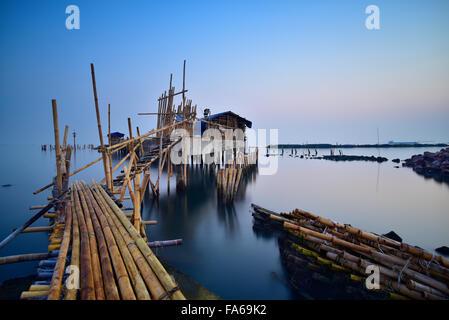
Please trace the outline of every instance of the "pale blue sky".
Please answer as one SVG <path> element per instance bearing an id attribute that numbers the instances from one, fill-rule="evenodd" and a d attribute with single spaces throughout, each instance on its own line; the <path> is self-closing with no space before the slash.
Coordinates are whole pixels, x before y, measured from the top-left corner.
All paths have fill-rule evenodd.
<path id="1" fill-rule="evenodd" d="M 51 98 L 58 100 L 61 131 L 66 123 L 78 132 L 79 143 L 98 143 L 89 63 L 94 62 L 104 131 L 107 127 L 107 104 L 111 102 L 113 131 L 127 132 L 127 116 L 145 132 L 155 126 L 154 118 L 137 116 L 137 112 L 153 112 L 157 110 L 157 98 L 168 86 L 170 72 L 174 74 L 174 86 L 182 87 L 182 62 L 187 59 L 187 79 L 188 96 L 202 110 L 208 106 L 213 113 L 231 110 L 251 120 L 256 128 L 278 128 L 280 143 L 322 142 L 357 143 L 377 143 L 376 127 L 380 129 L 380 140 L 449 142 L 449 18 L 449 1 L 358 1 L 73 1 L 1 1 L 0 7 L 0 123 L 3 130 L 0 143 L 13 139 L 40 144 L 53 142 Z M 68 31 L 65 27 L 65 7 L 71 4 L 80 6 L 81 29 Z M 379 5 L 381 30 L 370 31 L 365 28 L 365 8 L 371 4 Z"/>

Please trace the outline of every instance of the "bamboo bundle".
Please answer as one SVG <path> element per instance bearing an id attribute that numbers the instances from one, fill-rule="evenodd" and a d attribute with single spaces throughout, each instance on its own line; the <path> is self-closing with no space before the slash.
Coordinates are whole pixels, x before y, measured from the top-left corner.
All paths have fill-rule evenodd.
<path id="1" fill-rule="evenodd" d="M 74 185 L 77 192 L 80 198 L 82 207 L 84 212 L 84 216 L 88 233 L 89 239 L 91 258 L 94 285 L 96 300 L 105 300 L 105 292 L 104 292 L 102 275 L 100 265 L 97 242 L 91 216 L 93 209 L 90 202 L 87 203 L 83 188 L 77 181 Z M 99 230 L 96 231 L 99 233 Z"/>
<path id="2" fill-rule="evenodd" d="M 333 263 L 365 275 L 366 268 L 371 265 L 375 265 L 379 267 L 381 278 L 381 283 L 385 286 L 413 299 L 449 299 L 449 288 L 446 276 L 448 270 L 443 266 L 438 265 L 435 261 L 443 261 L 437 258 L 433 261 L 425 261 L 426 267 L 418 265 L 419 261 L 416 256 L 417 251 L 409 249 L 410 245 L 404 245 L 388 238 L 358 229 L 348 225 L 343 225 L 301 210 L 295 210 L 289 213 L 278 214 L 255 205 L 251 205 L 255 212 L 253 216 L 258 221 L 272 225 L 287 231 L 288 237 L 294 236 L 297 241 L 306 243 L 312 250 L 298 248 L 296 242 L 292 246 L 303 255 L 315 257 L 319 263 L 329 264 L 329 260 Z M 420 249 L 421 260 L 425 258 L 424 250 Z M 332 269 L 338 269 L 334 265 Z"/>
<path id="3" fill-rule="evenodd" d="M 94 196 L 92 192 L 88 186 L 84 184 L 84 189 L 89 199 L 94 205 L 94 209 L 97 214 L 104 215 L 108 221 L 108 224 L 117 242 L 118 247 L 121 253 L 123 260 L 130 275 L 132 283 L 133 283 L 137 299 L 142 300 L 149 300 L 150 296 L 146 288 L 143 280 L 138 271 L 136 266 L 126 245 L 122 237 L 116 227 L 113 223 L 108 217 L 105 213 L 106 209 L 101 201 L 97 202 L 94 200 Z"/>
<path id="4" fill-rule="evenodd" d="M 242 168 L 232 167 L 227 167 L 224 169 L 217 169 L 217 195 L 226 203 L 231 203 L 234 199 L 235 194 L 237 193 L 241 178 L 242 174 Z"/>
<path id="5" fill-rule="evenodd" d="M 79 227 L 80 233 L 80 296 L 82 300 L 94 300 L 95 298 L 94 280 L 92 272 L 92 267 L 89 237 L 85 221 L 84 216 L 79 197 L 78 191 L 76 185 L 72 183 L 72 189 L 74 193 L 75 203 L 75 209 Z"/>
<path id="6" fill-rule="evenodd" d="M 152 295 L 153 299 L 159 300 L 162 297 L 167 295 L 165 290 L 160 283 L 158 279 L 154 273 L 139 249 L 136 245 L 134 241 L 120 221 L 112 211 L 101 193 L 96 189 L 91 191 L 96 194 L 96 199 L 101 203 L 104 210 L 106 217 L 114 223 L 116 227 L 119 231 L 125 242 L 127 247 L 132 255 L 134 260 L 140 271 L 146 284 Z"/>
<path id="7" fill-rule="evenodd" d="M 122 258 L 115 239 L 106 218 L 99 210 L 95 212 L 100 223 L 107 245 L 115 272 L 117 278 L 118 286 L 120 290 L 121 297 L 125 300 L 135 300 L 136 298 L 129 278 Z"/>
<path id="8" fill-rule="evenodd" d="M 95 211 L 98 210 L 95 202 L 91 200 L 88 192 L 86 199 L 91 208 L 94 208 L 90 212 L 93 225 L 98 242 L 103 280 L 105 294 L 106 300 L 119 300 L 120 298 L 119 294 L 115 280 L 110 257 L 108 251 L 107 244 L 99 222 L 96 215 Z"/>
<path id="9" fill-rule="evenodd" d="M 181 291 L 177 286 L 148 246 L 131 223 L 124 215 L 122 211 L 118 207 L 107 195 L 105 191 L 101 188 L 95 180 L 92 180 L 96 190 L 99 190 L 103 197 L 107 202 L 109 206 L 128 232 L 131 237 L 135 242 L 135 243 L 142 253 L 163 286 L 167 290 L 167 294 L 173 299 L 180 300 L 184 300 L 185 298 Z"/>
<path id="10" fill-rule="evenodd" d="M 334 228 L 341 229 L 351 234 L 365 239 L 371 241 L 376 242 L 380 244 L 392 247 L 406 252 L 423 259 L 430 261 L 436 261 L 440 263 L 447 268 L 449 268 L 449 259 L 446 258 L 439 255 L 434 255 L 424 250 L 408 244 L 399 242 L 394 240 L 355 228 L 349 225 L 342 225 L 334 222 L 328 219 L 323 218 L 312 214 L 305 211 L 296 209 L 292 213 L 293 215 L 298 216 L 302 216 L 319 222 L 329 227 Z"/>

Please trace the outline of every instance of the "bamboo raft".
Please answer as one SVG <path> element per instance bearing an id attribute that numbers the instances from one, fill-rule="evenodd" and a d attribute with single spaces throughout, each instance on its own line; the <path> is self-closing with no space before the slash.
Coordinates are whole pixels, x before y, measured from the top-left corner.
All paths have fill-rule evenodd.
<path id="1" fill-rule="evenodd" d="M 349 279 L 363 283 L 369 275 L 367 271 L 368 266 L 378 266 L 380 277 L 380 290 L 392 298 L 398 299 L 405 298 L 423 300 L 445 300 L 449 298 L 449 259 L 426 251 L 420 248 L 370 232 L 364 231 L 347 224 L 341 224 L 308 212 L 298 209 L 285 213 L 277 213 L 252 204 L 254 223 L 259 226 L 280 231 L 281 254 L 298 268 L 322 268 L 340 273 Z"/>
<path id="2" fill-rule="evenodd" d="M 22 293 L 21 299 L 31 299 L 35 298 L 53 300 L 73 300 L 77 299 L 86 300 L 170 300 L 181 300 L 185 298 L 178 286 L 167 272 L 153 253 L 145 240 L 134 227 L 123 212 L 99 184 L 94 181 L 92 187 L 84 182 L 73 182 L 70 191 L 70 197 L 67 201 L 66 208 L 65 223 L 54 230 L 50 237 L 49 256 L 54 258 L 42 260 L 39 264 L 37 281 L 32 284 L 28 291 Z M 75 271 L 79 269 L 79 277 L 72 277 Z M 71 274 L 67 274 L 65 270 L 69 265 Z M 56 257 L 54 252 L 58 253 Z"/>

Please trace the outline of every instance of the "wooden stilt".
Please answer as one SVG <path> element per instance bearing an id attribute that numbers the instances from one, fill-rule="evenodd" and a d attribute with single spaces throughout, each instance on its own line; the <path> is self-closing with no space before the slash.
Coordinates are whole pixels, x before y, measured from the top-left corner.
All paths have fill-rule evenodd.
<path id="1" fill-rule="evenodd" d="M 61 153 L 59 135 L 59 131 L 58 116 L 56 100 L 54 99 L 52 100 L 53 120 L 54 130 L 56 155 L 56 159 L 57 179 L 57 183 L 60 191 L 61 193 L 62 187 L 62 182 L 61 161 Z"/>
<path id="2" fill-rule="evenodd" d="M 91 62 L 91 71 L 93 87 L 95 106 L 97 121 L 101 150 L 102 154 L 105 177 L 107 185 L 107 188 L 112 191 L 112 182 L 110 178 L 109 166 L 108 165 L 106 150 L 104 145 L 102 133 L 101 122 L 99 110 L 98 99 L 96 87 L 95 73 L 94 68 L 94 66 Z"/>

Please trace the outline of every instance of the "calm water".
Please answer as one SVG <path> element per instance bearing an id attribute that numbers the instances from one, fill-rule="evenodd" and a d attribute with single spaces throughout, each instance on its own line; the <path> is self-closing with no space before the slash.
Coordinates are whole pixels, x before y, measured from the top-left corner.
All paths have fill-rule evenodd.
<path id="1" fill-rule="evenodd" d="M 176 193 L 174 176 L 171 182 L 171 192 L 167 194 L 165 174 L 161 181 L 161 195 L 159 203 L 152 201 L 151 195 L 147 194 L 143 206 L 143 218 L 159 220 L 157 225 L 146 227 L 149 240 L 184 239 L 184 245 L 177 247 L 161 248 L 155 251 L 161 258 L 224 298 L 231 299 L 288 299 L 294 297 L 286 282 L 276 239 L 258 236 L 253 230 L 249 204 L 254 203 L 276 211 L 288 211 L 299 208 L 345 223 L 379 233 L 395 230 L 406 242 L 431 250 L 442 245 L 449 245 L 449 186 L 417 175 L 409 168 L 395 168 L 391 161 L 382 164 L 367 162 L 337 162 L 321 160 L 308 160 L 287 156 L 291 152 L 286 150 L 285 157 L 278 157 L 279 166 L 277 174 L 269 176 L 257 175 L 241 188 L 232 208 L 218 205 L 212 177 L 198 169 L 192 169 L 189 173 L 189 186 L 185 193 Z M 0 198 L 2 205 L 0 216 L 0 238 L 4 238 L 12 229 L 31 217 L 29 205 L 45 204 L 49 191 L 35 196 L 31 192 L 50 182 L 50 177 L 55 174 L 53 152 L 41 152 L 38 145 L 20 146 L 2 145 L 3 150 L 8 150 L 2 158 L 0 185 L 12 183 L 12 187 L 0 188 Z M 23 253 L 46 252 L 47 234 L 22 234 L 0 251 L 1 256 Z M 400 149 L 344 149 L 344 154 L 371 155 L 405 159 L 412 155 L 426 151 L 436 151 L 440 148 Z M 37 263 L 30 262 L 0 267 L 0 282 L 10 278 L 33 274 Z M 97 151 L 77 151 L 73 171 L 99 156 Z M 102 177 L 101 162 L 74 177 L 88 181 L 92 176 L 98 180 Z M 34 225 L 46 225 L 46 220 L 42 219 Z M 328 155 L 328 150 L 319 150 L 320 154 L 324 152 Z"/>

